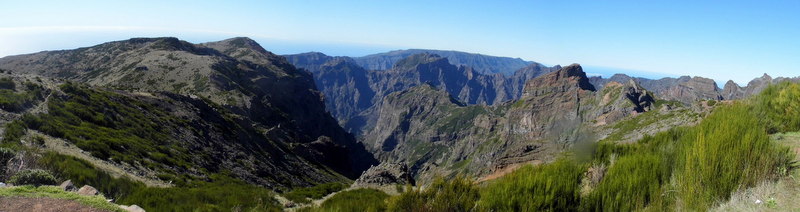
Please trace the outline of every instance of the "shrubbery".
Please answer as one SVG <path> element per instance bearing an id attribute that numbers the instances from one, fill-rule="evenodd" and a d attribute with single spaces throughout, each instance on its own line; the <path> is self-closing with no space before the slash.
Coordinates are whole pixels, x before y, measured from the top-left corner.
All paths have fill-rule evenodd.
<path id="1" fill-rule="evenodd" d="M 312 187 L 304 188 L 299 188 L 285 194 L 283 196 L 290 200 L 300 203 L 307 203 L 311 201 L 310 199 L 319 199 L 327 195 L 341 190 L 348 186 L 342 183 L 337 183 L 328 183 L 317 185 Z"/>
<path id="2" fill-rule="evenodd" d="M 305 208 L 298 211 L 342 211 L 377 212 L 386 210 L 386 205 L 385 201 L 389 196 L 384 192 L 374 189 L 357 189 L 339 192 L 327 200 L 318 207 L 314 208 Z"/>
<path id="3" fill-rule="evenodd" d="M 23 170 L 17 173 L 10 178 L 9 182 L 16 185 L 32 185 L 36 186 L 47 185 L 54 185 L 57 183 L 55 178 L 52 174 L 47 171 L 39 169 L 29 169 L 27 170 Z"/>
<path id="4" fill-rule="evenodd" d="M 472 181 L 462 177 L 454 177 L 456 178 L 446 180 L 439 178 L 435 179 L 434 182 L 423 191 L 409 189 L 409 191 L 402 193 L 398 196 L 390 198 L 388 205 L 388 211 L 469 211 L 473 209 L 480 196 L 479 191 Z"/>
<path id="5" fill-rule="evenodd" d="M 776 175 L 779 168 L 788 166 L 791 158 L 787 149 L 779 147 L 769 139 L 766 128 L 759 124 L 759 119 L 753 114 L 750 106 L 740 103 L 728 106 L 720 107 L 681 139 L 682 149 L 679 159 L 679 167 L 676 173 L 677 185 L 681 199 L 686 206 L 691 208 L 704 209 L 716 201 L 723 200 L 738 189 L 752 187 L 757 183 Z"/>
<path id="6" fill-rule="evenodd" d="M 481 198 L 478 204 L 479 208 L 483 210 L 506 211 L 568 211 L 577 209 L 581 199 L 579 186 L 581 181 L 581 178 L 586 168 L 574 161 L 566 158 L 562 158 L 552 163 L 536 166 L 525 166 L 491 183 L 481 190 Z"/>
<path id="7" fill-rule="evenodd" d="M 61 155 L 49 151 L 39 160 L 40 164 L 54 171 L 62 180 L 71 179 L 76 186 L 85 185 L 91 185 L 108 197 L 115 199 L 118 204 L 136 204 L 149 211 L 191 211 L 195 210 L 208 211 L 229 211 L 237 208 L 245 210 L 266 211 L 276 211 L 280 208 L 273 198 L 273 193 L 268 189 L 249 184 L 223 175 L 215 175 L 211 177 L 212 182 L 196 181 L 189 185 L 166 188 L 159 188 L 147 187 L 142 183 L 133 181 L 127 178 L 115 178 L 103 171 L 97 169 L 88 162 L 74 157 Z"/>

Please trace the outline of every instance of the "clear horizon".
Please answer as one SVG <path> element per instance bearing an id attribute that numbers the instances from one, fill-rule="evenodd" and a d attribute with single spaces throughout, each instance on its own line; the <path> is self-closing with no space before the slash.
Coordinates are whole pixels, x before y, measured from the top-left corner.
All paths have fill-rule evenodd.
<path id="1" fill-rule="evenodd" d="M 86 1 L 22 1 L 6 3 L 0 10 L 0 17 L 7 21 L 0 24 L 0 57 L 50 50 L 71 49 L 135 37 L 175 37 L 195 43 L 219 40 L 239 36 L 251 37 L 273 53 L 286 54 L 316 51 L 335 56 L 360 56 L 393 50 L 410 48 L 452 50 L 523 59 L 550 65 L 581 63 L 588 73 L 606 75 L 614 71 L 649 78 L 672 77 L 685 75 L 712 78 L 721 86 L 730 79 L 741 85 L 766 73 L 774 77 L 800 77 L 800 39 L 800 1 L 762 1 L 756 2 L 734 1 L 701 3 L 690 1 L 675 1 L 643 4 L 637 1 L 596 2 L 592 1 L 512 1 L 500 3 L 488 3 L 473 1 L 436 1 L 368 2 L 348 1 L 326 2 L 304 1 L 229 1 L 216 3 L 188 1 L 148 1 L 126 2 Z"/>

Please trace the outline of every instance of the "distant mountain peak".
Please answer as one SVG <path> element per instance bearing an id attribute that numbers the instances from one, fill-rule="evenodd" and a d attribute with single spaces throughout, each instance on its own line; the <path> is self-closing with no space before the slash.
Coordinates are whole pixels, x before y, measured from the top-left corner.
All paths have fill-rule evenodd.
<path id="1" fill-rule="evenodd" d="M 559 90 L 561 91 L 570 89 L 576 87 L 581 90 L 596 91 L 595 87 L 590 82 L 582 68 L 579 64 L 571 64 L 553 72 L 548 73 L 532 79 L 527 82 L 526 83 L 523 96 L 537 96 L 543 94 L 545 94 Z"/>
<path id="2" fill-rule="evenodd" d="M 221 41 L 205 43 L 202 45 L 213 46 L 212 48 L 223 50 L 223 52 L 229 52 L 235 49 L 249 49 L 254 50 L 261 53 L 267 53 L 271 54 L 259 44 L 255 41 L 247 37 L 233 37 L 235 38 L 226 39 Z"/>
<path id="3" fill-rule="evenodd" d="M 407 57 L 397 62 L 394 66 L 394 68 L 399 68 L 406 69 L 414 67 L 418 65 L 431 63 L 438 62 L 443 62 L 449 64 L 447 58 L 442 57 L 437 54 L 427 53 L 422 53 L 418 54 L 415 54 Z"/>

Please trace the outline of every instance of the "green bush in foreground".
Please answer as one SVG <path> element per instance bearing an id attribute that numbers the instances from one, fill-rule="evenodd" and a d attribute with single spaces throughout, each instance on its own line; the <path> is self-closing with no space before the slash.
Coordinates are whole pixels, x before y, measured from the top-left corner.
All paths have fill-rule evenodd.
<path id="1" fill-rule="evenodd" d="M 138 182 L 125 178 L 115 178 L 107 173 L 97 169 L 90 163 L 84 160 L 70 156 L 62 155 L 53 152 L 49 152 L 44 154 L 38 162 L 42 166 L 46 167 L 54 173 L 59 178 L 63 180 L 71 180 L 76 186 L 89 185 L 94 187 L 109 198 L 119 199 L 132 192 L 145 186 L 143 183 Z"/>
<path id="2" fill-rule="evenodd" d="M 528 165 L 517 170 L 491 183 L 481 190 L 480 200 L 478 204 L 479 209 L 483 210 L 502 211 L 567 211 L 576 210 L 580 203 L 580 184 L 583 173 L 586 169 L 572 160 L 562 158 L 552 163 L 535 166 Z"/>
<path id="3" fill-rule="evenodd" d="M 253 185 L 222 175 L 214 175 L 211 182 L 195 182 L 190 185 L 183 187 L 160 188 L 148 187 L 139 188 L 118 201 L 123 204 L 136 204 L 149 211 L 233 211 L 237 210 L 250 211 L 280 211 L 280 208 L 271 190 Z"/>
<path id="4" fill-rule="evenodd" d="M 345 212 L 349 211 L 370 212 L 386 211 L 386 205 L 385 201 L 389 196 L 384 192 L 374 189 L 355 189 L 353 190 L 343 191 L 336 194 L 323 203 L 317 208 L 307 208 L 300 211 L 340 211 Z"/>
<path id="5" fill-rule="evenodd" d="M 633 154 L 620 157 L 607 172 L 598 187 L 586 198 L 582 199 L 584 207 L 588 211 L 631 211 L 641 209 L 655 202 L 664 201 L 662 195 L 663 191 L 662 186 L 668 182 L 670 177 L 670 173 L 664 169 L 666 165 L 658 155 L 652 154 Z"/>
<path id="6" fill-rule="evenodd" d="M 469 211 L 474 208 L 480 196 L 478 189 L 471 180 L 461 177 L 445 180 L 442 178 L 438 178 L 429 186 L 423 191 L 410 189 L 410 190 L 390 199 L 388 205 L 388 211 Z"/>
<path id="7" fill-rule="evenodd" d="M 759 119 L 751 113 L 752 109 L 747 105 L 738 103 L 730 106 L 720 107 L 680 140 L 683 145 L 679 160 L 681 167 L 675 172 L 681 199 L 686 207 L 696 209 L 705 209 L 717 201 L 726 199 L 730 194 L 738 189 L 752 187 L 757 183 L 775 176 L 781 167 L 787 168 L 791 158 L 788 149 L 780 147 L 770 141 L 765 127 L 758 125 Z"/>
<path id="8" fill-rule="evenodd" d="M 52 174 L 47 171 L 39 169 L 29 169 L 27 170 L 23 170 L 17 173 L 10 178 L 9 182 L 16 185 L 32 185 L 36 186 L 47 185 L 54 185 L 57 183 L 55 178 Z"/>
<path id="9" fill-rule="evenodd" d="M 81 159 L 50 152 L 43 155 L 39 162 L 43 166 L 51 170 L 64 180 L 71 179 L 76 186 L 91 185 L 109 198 L 115 199 L 117 203 L 129 205 L 136 204 L 149 211 L 229 211 L 237 208 L 245 210 L 266 211 L 279 211 L 278 203 L 273 199 L 273 193 L 268 189 L 249 184 L 223 175 L 212 175 L 212 182 L 196 181 L 189 185 L 166 188 L 159 188 L 147 187 L 142 183 L 125 178 L 116 178 L 103 171 L 99 170 L 88 162 Z"/>

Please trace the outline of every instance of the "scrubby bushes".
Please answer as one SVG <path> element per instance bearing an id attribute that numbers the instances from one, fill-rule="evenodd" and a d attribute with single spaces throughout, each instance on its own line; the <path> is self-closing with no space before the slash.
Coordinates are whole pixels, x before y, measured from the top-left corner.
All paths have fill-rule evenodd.
<path id="1" fill-rule="evenodd" d="M 506 211 L 568 211 L 577 209 L 581 199 L 579 186 L 581 181 L 581 177 L 586 169 L 584 165 L 581 165 L 570 159 L 563 158 L 552 163 L 538 166 L 525 166 L 491 183 L 481 190 L 481 198 L 478 203 L 478 207 L 483 210 Z"/>
<path id="2" fill-rule="evenodd" d="M 760 95 L 753 97 L 752 102 L 753 106 L 753 110 L 757 116 L 761 118 L 761 124 L 767 126 L 768 133 L 800 131 L 800 84 L 784 82 L 780 84 L 767 87 Z"/>
<path id="3" fill-rule="evenodd" d="M 8 78 L 0 79 L 0 109 L 13 112 L 21 112 L 25 109 L 32 105 L 36 101 L 41 99 L 45 96 L 43 94 L 44 89 L 40 86 L 29 82 L 24 84 L 25 91 L 17 92 L 17 87 L 15 83 Z"/>
<path id="4" fill-rule="evenodd" d="M 751 107 L 744 104 L 738 103 L 728 106 L 719 108 L 691 131 L 681 139 L 682 149 L 679 159 L 680 166 L 676 173 L 677 187 L 680 192 L 682 202 L 691 208 L 704 209 L 716 201 L 724 199 L 737 189 L 750 187 L 763 180 L 775 176 L 779 168 L 789 166 L 788 162 L 792 157 L 788 155 L 788 149 L 779 147 L 768 139 L 767 129 L 759 125 L 759 120 L 751 111 Z"/>
<path id="5" fill-rule="evenodd" d="M 32 185 L 36 186 L 47 185 L 54 185 L 57 183 L 55 178 L 52 174 L 47 171 L 39 169 L 27 169 L 16 173 L 15 175 L 10 178 L 9 182 L 16 185 Z"/>
<path id="6" fill-rule="evenodd" d="M 299 188 L 287 193 L 283 195 L 286 198 L 295 202 L 302 203 L 307 203 L 311 201 L 310 199 L 319 199 L 327 195 L 341 190 L 348 186 L 342 183 L 335 183 L 328 183 L 317 185 L 312 187 L 304 188 Z"/>
<path id="7" fill-rule="evenodd" d="M 386 211 L 386 205 L 385 201 L 389 196 L 384 192 L 374 189 L 363 189 L 357 189 L 339 192 L 327 200 L 318 207 L 316 208 L 307 208 L 299 211 L 350 211 L 371 212 Z"/>
<path id="8" fill-rule="evenodd" d="M 169 130 L 176 127 L 182 123 L 167 112 L 151 104 L 111 92 L 98 89 L 92 89 L 78 84 L 66 83 L 60 87 L 67 96 L 52 97 L 48 103 L 49 114 L 28 115 L 22 118 L 24 126 L 52 136 L 62 138 L 91 153 L 94 157 L 132 164 L 141 164 L 157 171 L 170 173 L 174 170 L 164 167 L 177 168 L 188 168 L 191 163 L 190 156 L 186 154 L 185 147 L 178 145 Z M 175 183 L 184 183 L 183 179 L 175 179 Z"/>
<path id="9" fill-rule="evenodd" d="M 279 211 L 280 209 L 276 200 L 273 198 L 274 194 L 268 189 L 260 187 L 222 175 L 214 175 L 211 182 L 199 181 L 184 187 L 163 188 L 145 187 L 137 189 L 131 194 L 122 198 L 118 202 L 122 204 L 136 204 L 149 211 L 234 211 L 238 210 L 245 211 Z"/>
<path id="10" fill-rule="evenodd" d="M 670 175 L 669 170 L 664 169 L 665 164 L 661 157 L 654 154 L 633 154 L 620 157 L 609 169 L 598 186 L 590 195 L 582 200 L 584 208 L 589 211 L 631 211 L 643 208 L 653 203 L 666 201 L 662 195 L 664 191 L 661 187 L 669 181 Z"/>
<path id="11" fill-rule="evenodd" d="M 115 178 L 105 172 L 96 169 L 93 165 L 86 161 L 70 156 L 61 155 L 53 152 L 49 152 L 44 154 L 42 158 L 37 162 L 41 165 L 53 171 L 57 176 L 63 180 L 70 180 L 77 185 L 91 185 L 108 197 L 118 199 L 138 189 L 144 188 L 144 184 L 133 181 L 127 178 Z"/>
<path id="12" fill-rule="evenodd" d="M 476 202 L 480 196 L 478 189 L 471 180 L 461 177 L 454 177 L 456 178 L 446 180 L 439 178 L 435 179 L 434 182 L 423 191 L 408 189 L 410 190 L 390 199 L 388 205 L 388 211 L 468 211 L 474 208 Z"/>
<path id="13" fill-rule="evenodd" d="M 215 175 L 211 177 L 211 182 L 196 181 L 189 185 L 166 188 L 159 188 L 147 187 L 142 183 L 133 181 L 127 178 L 115 178 L 103 171 L 99 170 L 88 162 L 74 157 L 61 155 L 49 151 L 39 160 L 39 164 L 51 170 L 63 180 L 70 179 L 77 185 L 90 185 L 96 188 L 107 197 L 115 199 L 118 204 L 136 204 L 149 211 L 191 211 L 195 210 L 208 211 L 229 211 L 238 208 L 247 211 L 251 210 L 260 211 L 277 211 L 279 206 L 273 198 L 273 193 L 268 189 L 249 184 L 223 175 Z"/>

